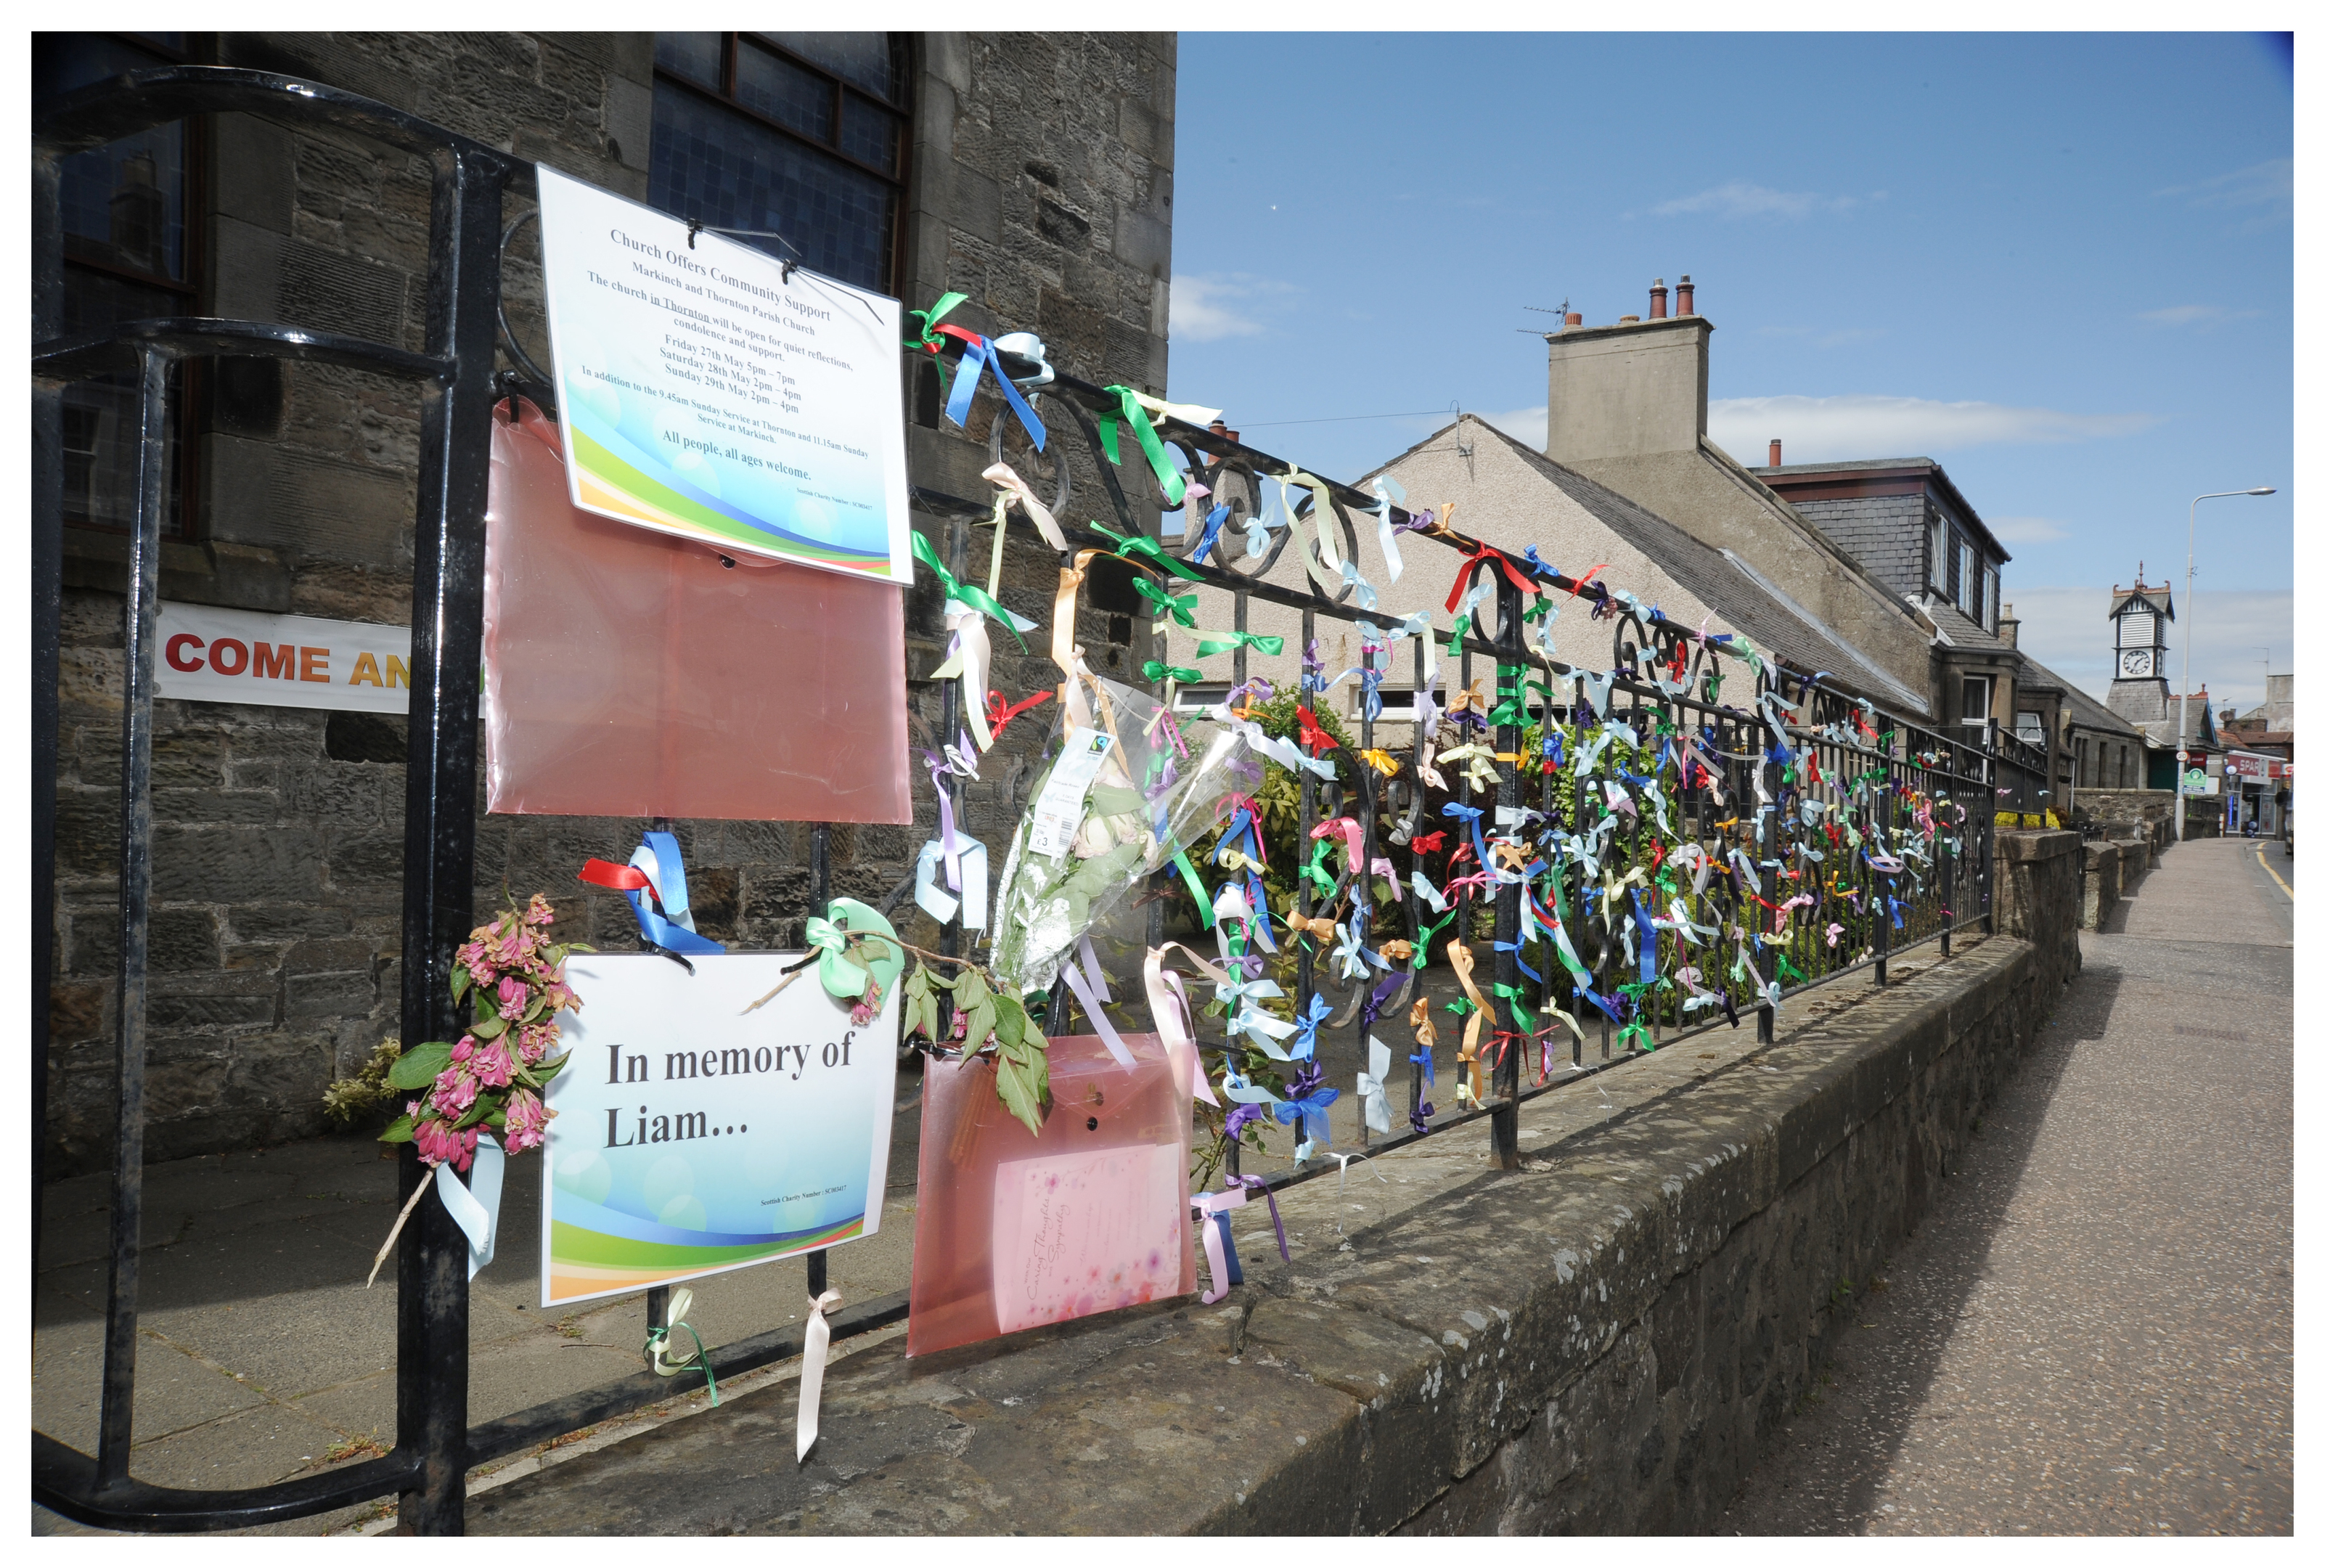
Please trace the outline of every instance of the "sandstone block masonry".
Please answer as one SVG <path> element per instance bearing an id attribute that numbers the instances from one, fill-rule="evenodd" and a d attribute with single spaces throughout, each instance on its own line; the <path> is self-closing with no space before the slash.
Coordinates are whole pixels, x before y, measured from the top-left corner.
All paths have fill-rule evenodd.
<path id="1" fill-rule="evenodd" d="M 1887 989 L 1835 985 L 1792 999 L 1775 1045 L 1715 1030 L 1528 1105 L 1521 1114 L 1521 1171 L 1487 1173 L 1480 1131 L 1459 1128 L 1283 1198 L 1292 1261 L 1276 1261 L 1265 1217 L 1236 1217 L 1248 1283 L 1212 1309 L 1183 1298 L 907 1362 L 894 1341 L 857 1351 L 827 1375 L 820 1444 L 803 1469 L 792 1463 L 792 1389 L 781 1384 L 480 1496 L 468 1512 L 471 1533 L 1679 1533 L 1712 1527 L 1783 1417 L 1813 1389 L 1833 1326 L 1924 1214 L 1983 1107 L 2027 1052 L 2075 967 L 2071 836 L 2062 844 L 2005 842 L 2002 863 L 2025 870 L 2005 918 L 2047 923 L 1902 956 Z"/>
<path id="2" fill-rule="evenodd" d="M 321 1131 L 320 1094 L 397 1028 L 405 735 L 401 719 L 171 701 L 157 706 L 154 753 L 155 885 L 147 1151 L 155 1161 L 279 1141 Z M 1091 379 L 1165 392 L 1176 46 L 1171 34 L 912 34 L 915 87 L 899 292 L 918 307 L 949 287 L 970 294 L 953 320 L 1041 333 L 1058 364 Z M 165 598 L 393 624 L 408 622 L 419 417 L 411 387 L 362 373 L 236 361 L 200 413 L 201 505 L 195 537 L 164 546 Z M 205 314 L 292 322 L 421 348 L 429 189 L 421 165 L 357 140 L 220 116 L 207 175 Z M 648 194 L 654 84 L 652 33 L 267 33 L 194 35 L 203 59 L 314 79 L 372 97 L 639 200 Z M 111 1156 L 125 544 L 119 536 L 68 531 L 59 807 L 59 953 L 51 981 L 49 1171 L 69 1175 Z M 582 894 L 573 872 L 588 855 L 625 859 L 646 822 L 600 819 L 481 818 L 477 868 L 478 910 L 542 889 L 557 903 L 560 935 L 613 950 L 635 945 L 635 923 L 617 896 Z M 680 822 L 699 924 L 713 938 L 765 948 L 796 942 L 809 890 L 804 823 Z M 938 417 L 934 382 L 914 366 L 905 382 L 913 482 L 963 496 L 984 493 L 987 413 L 965 435 Z M 839 828 L 832 835 L 833 892 L 880 903 L 896 890 L 936 819 L 923 775 L 912 826 Z M 991 842 L 1022 808 L 1046 715 L 1018 721 L 969 790 L 965 826 Z M 907 598 L 908 699 L 916 745 L 937 743 L 942 693 L 926 676 L 944 657 L 939 597 L 925 577 Z M 1087 593 L 1076 633 L 1100 673 L 1128 675 L 1136 605 Z M 543 360 L 537 251 L 529 229 L 512 244 L 503 274 L 514 330 Z M 1047 626 L 1056 573 L 1021 527 L 999 597 Z M 996 635 L 996 680 L 1014 700 L 1057 679 L 1054 667 Z M 1098 470 L 1080 462 L 1073 487 L 1087 502 L 1102 496 Z M 987 544 L 972 533 L 968 566 L 982 580 Z M 1011 450 L 1045 490 L 1052 469 Z M 942 546 L 944 523 L 914 518 Z"/>

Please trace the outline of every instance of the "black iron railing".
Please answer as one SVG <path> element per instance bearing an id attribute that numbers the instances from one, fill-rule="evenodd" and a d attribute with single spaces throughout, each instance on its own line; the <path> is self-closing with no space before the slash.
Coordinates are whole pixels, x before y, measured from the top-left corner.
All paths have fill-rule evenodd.
<path id="1" fill-rule="evenodd" d="M 701 1386 L 701 1373 L 635 1377 L 473 1427 L 468 1425 L 468 1243 L 440 1205 L 421 1204 L 398 1250 L 396 1445 L 383 1457 L 269 1486 L 217 1491 L 153 1487 L 129 1475 L 135 1373 L 151 834 L 151 752 L 165 373 L 175 359 L 208 354 L 263 355 L 372 369 L 412 379 L 422 394 L 404 877 L 403 1038 L 442 1038 L 456 1031 L 448 958 L 470 928 L 482 568 L 504 194 L 530 185 L 531 165 L 383 105 L 309 82 L 262 72 L 183 66 L 136 73 L 64 97 L 34 116 L 33 974 L 52 969 L 63 385 L 80 377 L 131 371 L 141 378 L 139 498 L 126 598 L 117 1084 L 106 1350 L 96 1454 L 32 1433 L 33 1498 L 79 1522 L 116 1529 L 192 1532 L 273 1523 L 396 1493 L 403 1531 L 457 1534 L 470 1467 Z M 1489 858 L 1539 851 L 1531 811 L 1563 833 L 1593 836 L 1601 867 L 1655 870 L 1683 843 L 1764 864 L 1778 891 L 1844 850 L 1815 831 L 1849 804 L 1857 834 L 1935 851 L 1820 890 L 1817 941 L 1792 940 L 1783 990 L 1885 967 L 1900 950 L 1991 919 L 1991 828 L 2002 769 L 2026 765 L 1891 718 L 1777 659 L 1750 663 L 1595 585 L 1524 568 L 1532 583 L 1610 623 L 1601 711 L 1589 711 L 1571 680 L 1578 667 L 1525 641 L 1525 591 L 1492 565 L 1491 608 L 1452 655 L 1450 627 L 1429 632 L 1468 688 L 1480 664 L 1493 671 L 1490 784 L 1465 771 L 1450 792 L 1424 789 L 1419 729 L 1396 777 L 1345 755 L 1330 784 L 1301 774 L 1300 833 L 1346 814 L 1380 845 L 1393 819 L 1440 823 L 1445 804 L 1499 812 Z M 426 346 L 421 354 L 279 324 L 187 320 L 134 322 L 96 338 L 61 341 L 60 160 L 153 125 L 204 112 L 247 112 L 367 136 L 425 159 L 433 176 Z M 1519 899 L 1548 891 L 1574 934 L 1587 980 L 1546 960 L 1522 987 L 1524 944 L 1495 948 L 1489 983 L 1507 1012 L 1597 1019 L 1595 1060 L 1579 1032 L 1527 1088 L 1521 1064 L 1547 1030 L 1496 1028 L 1491 1086 L 1478 1105 L 1429 1120 L 1431 1131 L 1485 1118 L 1500 1162 L 1514 1163 L 1518 1104 L 1750 1008 L 1769 1039 L 1774 1010 L 1731 976 L 1811 906 L 1718 893 L 1717 933 L 1691 944 L 1699 988 L 1625 984 L 1626 951 L 1614 923 L 1591 918 L 1592 887 L 1556 868 L 1520 886 L 1476 864 L 1461 883 L 1459 832 L 1408 860 L 1455 889 L 1450 933 L 1472 942 L 1522 930 Z M 1599 792 L 1569 790 L 1570 769 L 1527 765 L 1528 735 L 1545 725 L 1576 734 L 1612 718 L 1644 743 L 1621 754 L 1663 793 L 1624 813 Z M 1095 416 L 1120 404 L 1098 385 L 1060 374 L 1042 402 L 1074 424 L 1121 536 L 1144 533 L 1116 467 L 1102 457 Z M 1373 619 L 1344 600 L 1182 560 L 1181 571 L 1232 595 L 1239 631 L 1254 598 L 1300 609 L 1305 644 L 1319 620 Z M 1259 450 L 1166 419 L 1158 429 L 1188 466 L 1257 481 L 1292 466 Z M 944 554 L 957 574 L 984 503 L 915 488 L 915 509 L 945 524 Z M 798 1355 L 801 1331 L 784 1329 L 718 1348 L 709 1359 L 724 1377 Z M 46 1051 L 33 1050 L 33 1263 L 38 1267 Z M 870 1331 L 906 1315 L 902 1294 L 838 1313 L 834 1337 Z M 811 911 L 829 897 L 828 828 L 811 834 Z M 1295 942 L 1296 1001 L 1303 1009 L 1318 987 L 1317 952 Z M 1484 542 L 1434 524 L 1405 537 L 1476 555 Z M 400 1198 L 427 1174 L 408 1144 L 400 1155 Z M 1417 932 L 1429 914 L 1416 889 L 1403 900 L 1404 930 Z M 1112 550 L 1116 537 L 1070 526 L 1072 547 Z M 1585 1005 L 1592 992 L 1626 1014 L 1620 1049 L 1613 1018 Z M 1660 745 L 1676 736 L 1697 754 L 1674 769 Z M 958 685 L 946 684 L 945 734 L 960 728 Z M 1335 484 L 1339 506 L 1371 510 L 1376 499 Z M 33 1040 L 47 1041 L 45 1000 L 35 985 Z M 1070 489 L 1063 454 L 1052 459 L 1061 510 Z M 1408 1111 L 1418 1124 L 1424 1085 L 1413 1068 Z M 823 1288 L 823 1257 L 809 1257 L 811 1291 Z M 1248 650 L 1237 648 L 1235 684 L 1248 683 Z M 962 951 L 959 923 L 945 928 L 942 951 Z M 1417 1131 L 1368 1144 L 1376 1152 L 1427 1135 Z M 1299 913 L 1320 907 L 1303 879 Z M 1340 895 L 1368 898 L 1361 873 Z M 1329 1166 L 1272 1178 L 1280 1188 Z"/>

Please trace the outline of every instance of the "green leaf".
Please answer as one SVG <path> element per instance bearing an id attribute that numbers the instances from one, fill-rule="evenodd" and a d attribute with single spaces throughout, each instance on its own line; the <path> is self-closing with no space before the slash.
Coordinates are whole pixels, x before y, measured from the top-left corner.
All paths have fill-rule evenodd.
<path id="1" fill-rule="evenodd" d="M 569 1053 L 552 1059 L 547 1059 L 528 1070 L 537 1081 L 543 1083 L 554 1077 L 570 1064 L 572 1053 Z"/>
<path id="2" fill-rule="evenodd" d="M 996 1040 L 1005 1048 L 1020 1044 L 1029 1022 L 1022 1003 L 1018 998 L 1005 992 L 995 997 L 996 1015 L 995 1033 Z"/>
<path id="3" fill-rule="evenodd" d="M 398 1117 L 378 1137 L 378 1141 L 385 1143 L 400 1143 L 412 1141 L 414 1136 L 413 1119 L 409 1114 Z"/>
<path id="4" fill-rule="evenodd" d="M 449 1063 L 451 1048 L 450 1043 L 429 1042 L 411 1048 L 399 1057 L 386 1073 L 385 1081 L 398 1090 L 419 1090 L 427 1088 Z"/>
<path id="5" fill-rule="evenodd" d="M 968 1030 L 963 1047 L 965 1053 L 974 1054 L 980 1051 L 997 1024 L 997 1009 L 989 997 L 973 1007 L 967 1009 Z"/>
<path id="6" fill-rule="evenodd" d="M 480 1007 L 478 1016 L 469 1027 L 468 1032 L 480 1040 L 493 1039 L 504 1034 L 507 1026 L 506 1021 L 499 1017 L 497 1014 Z"/>
<path id="7" fill-rule="evenodd" d="M 453 970 L 450 985 L 451 997 L 456 1004 L 465 997 L 472 983 L 471 972 L 464 966 L 456 965 Z"/>
<path id="8" fill-rule="evenodd" d="M 975 970 L 963 970 L 953 984 L 954 1001 L 956 1007 L 964 1010 L 973 1010 L 988 999 L 990 991 L 982 975 Z"/>
<path id="9" fill-rule="evenodd" d="M 1038 1137 L 1042 1122 L 1042 1103 L 1046 1089 L 1046 1063 L 1043 1060 L 1039 1077 L 1029 1067 L 1004 1053 L 996 1062 L 996 1091 L 1004 1107 Z"/>

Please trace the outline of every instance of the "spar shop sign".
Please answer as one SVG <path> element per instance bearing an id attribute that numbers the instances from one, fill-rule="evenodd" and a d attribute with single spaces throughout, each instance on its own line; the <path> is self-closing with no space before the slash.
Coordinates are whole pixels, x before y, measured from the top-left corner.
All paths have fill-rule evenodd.
<path id="1" fill-rule="evenodd" d="M 411 682 L 409 630 L 401 626 L 260 613 L 165 601 L 159 606 L 155 695 L 165 699 L 406 713 Z"/>

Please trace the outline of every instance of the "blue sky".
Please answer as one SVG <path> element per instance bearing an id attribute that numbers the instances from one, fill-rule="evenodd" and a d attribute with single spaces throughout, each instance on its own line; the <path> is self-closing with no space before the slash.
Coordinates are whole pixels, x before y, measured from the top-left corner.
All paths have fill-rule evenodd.
<path id="1" fill-rule="evenodd" d="M 1699 311 L 1712 320 L 1712 438 L 1749 463 L 1781 436 L 1791 463 L 1913 454 L 1936 457 L 2015 555 L 2003 575 L 2031 653 L 2103 697 L 2108 668 L 2105 589 L 2147 563 L 2150 580 L 2184 577 L 2188 498 L 2200 492 L 2275 484 L 2275 497 L 2207 501 L 2199 511 L 2195 676 L 2225 706 L 2258 700 L 2265 645 L 2281 673 L 2293 664 L 2293 94 L 2290 43 L 2246 35 L 1180 35 L 1170 388 L 1172 397 L 1221 406 L 1255 444 L 1349 478 L 1436 428 L 1454 401 L 1540 444 L 1546 376 L 1542 331 L 1563 300 L 1595 325 L 1644 310 L 1651 280 L 1692 274 Z"/>

